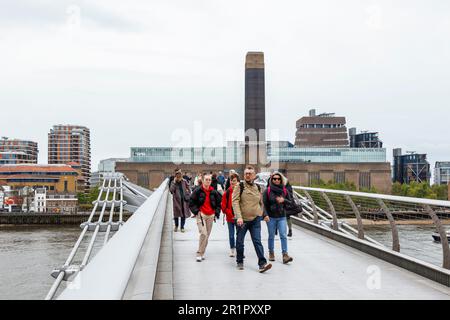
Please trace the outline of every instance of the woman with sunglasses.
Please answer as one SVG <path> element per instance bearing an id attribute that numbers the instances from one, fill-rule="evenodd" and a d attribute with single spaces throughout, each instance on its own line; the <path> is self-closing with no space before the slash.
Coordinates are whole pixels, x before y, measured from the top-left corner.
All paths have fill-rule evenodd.
<path id="1" fill-rule="evenodd" d="M 275 261 L 274 244 L 276 230 L 280 237 L 282 251 L 282 260 L 285 265 L 294 259 L 288 255 L 287 226 L 286 211 L 286 205 L 294 200 L 289 195 L 287 188 L 286 189 L 287 180 L 280 172 L 275 171 L 270 178 L 268 187 L 263 194 L 264 210 L 270 219 L 267 223 L 269 236 L 268 242 L 269 254 L 269 261 Z"/>

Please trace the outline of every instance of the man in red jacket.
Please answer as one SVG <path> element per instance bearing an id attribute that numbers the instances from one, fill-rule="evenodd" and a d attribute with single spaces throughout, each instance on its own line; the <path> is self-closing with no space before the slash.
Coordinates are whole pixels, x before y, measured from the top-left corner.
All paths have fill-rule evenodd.
<path id="1" fill-rule="evenodd" d="M 232 198 L 233 188 L 240 182 L 239 176 L 236 172 L 229 176 L 231 182 L 230 186 L 223 195 L 222 200 L 221 206 L 222 210 L 226 216 L 229 233 L 230 253 L 229 257 L 235 257 L 236 251 L 236 241 L 235 243 L 236 226 L 235 219 L 232 206 Z"/>

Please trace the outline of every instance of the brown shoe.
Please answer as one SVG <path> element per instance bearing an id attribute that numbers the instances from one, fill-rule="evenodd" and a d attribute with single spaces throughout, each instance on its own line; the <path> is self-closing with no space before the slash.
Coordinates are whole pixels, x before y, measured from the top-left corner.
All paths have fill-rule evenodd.
<path id="1" fill-rule="evenodd" d="M 283 264 L 286 264 L 293 261 L 293 258 L 288 255 L 287 253 L 283 253 Z"/>
<path id="2" fill-rule="evenodd" d="M 259 267 L 259 272 L 262 273 L 263 273 L 268 270 L 271 269 L 272 265 L 272 264 L 269 263 L 268 265 L 267 263 L 264 265 Z"/>
<path id="3" fill-rule="evenodd" d="M 274 252 L 269 252 L 269 261 L 275 261 L 275 256 Z"/>

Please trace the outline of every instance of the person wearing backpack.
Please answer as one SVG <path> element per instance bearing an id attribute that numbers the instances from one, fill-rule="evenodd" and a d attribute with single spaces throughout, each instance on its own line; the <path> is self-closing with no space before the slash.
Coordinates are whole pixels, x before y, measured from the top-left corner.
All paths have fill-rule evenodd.
<path id="1" fill-rule="evenodd" d="M 275 261 L 274 244 L 276 230 L 278 230 L 280 238 L 282 250 L 282 260 L 284 264 L 286 264 L 293 261 L 293 258 L 288 255 L 287 230 L 286 207 L 288 205 L 294 200 L 289 194 L 286 187 L 287 180 L 280 172 L 275 171 L 271 176 L 268 186 L 263 195 L 263 199 L 265 214 L 271 218 L 267 223 L 269 237 L 268 241 L 269 255 L 269 261 Z"/>
<path id="2" fill-rule="evenodd" d="M 237 221 L 237 239 L 236 244 L 237 258 L 236 258 L 238 270 L 244 270 L 244 242 L 247 231 L 249 231 L 258 259 L 259 272 L 262 273 L 268 270 L 272 267 L 272 264 L 268 263 L 264 255 L 264 248 L 261 241 L 261 223 L 264 213 L 262 209 L 261 188 L 254 181 L 256 177 L 255 169 L 248 165 L 244 172 L 244 181 L 239 183 L 233 188 L 232 199 L 232 205 Z M 269 221 L 269 216 L 264 216 L 265 222 Z"/>
<path id="3" fill-rule="evenodd" d="M 229 257 L 235 257 L 236 253 L 236 243 L 235 239 L 236 229 L 235 217 L 233 212 L 232 203 L 232 196 L 234 187 L 239 184 L 239 175 L 235 173 L 230 176 L 231 184 L 230 189 L 226 190 L 222 197 L 222 201 L 221 206 L 222 212 L 225 214 L 229 233 L 230 252 Z"/>
<path id="4" fill-rule="evenodd" d="M 189 206 L 190 209 L 196 218 L 200 236 L 199 237 L 199 247 L 197 253 L 196 261 L 200 262 L 205 259 L 204 256 L 210 234 L 211 234 L 213 222 L 219 218 L 221 210 L 221 195 L 211 186 L 212 178 L 210 174 L 205 174 L 202 179 L 202 184 L 194 189 L 191 194 Z"/>

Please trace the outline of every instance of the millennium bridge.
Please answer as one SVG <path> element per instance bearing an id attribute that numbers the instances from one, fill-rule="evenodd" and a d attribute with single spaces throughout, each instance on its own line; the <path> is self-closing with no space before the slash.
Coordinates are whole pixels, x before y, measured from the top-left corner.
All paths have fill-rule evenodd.
<path id="1" fill-rule="evenodd" d="M 246 270 L 237 270 L 235 259 L 228 256 L 228 231 L 221 218 L 214 224 L 204 261 L 200 264 L 194 259 L 198 243 L 198 233 L 195 219 L 186 219 L 186 233 L 173 232 L 172 200 L 167 179 L 155 190 L 150 191 L 133 184 L 119 173 L 105 176 L 89 220 L 81 224 L 81 233 L 66 261 L 50 273 L 55 279 L 45 299 L 165 300 L 180 299 L 249 299 L 427 299 L 434 300 L 450 298 L 450 251 L 443 220 L 450 216 L 450 201 L 430 200 L 369 193 L 333 190 L 294 186 L 296 199 L 305 209 L 297 217 L 293 216 L 293 237 L 289 239 L 289 254 L 294 257 L 293 263 L 284 266 L 278 254 L 271 270 L 263 274 L 258 273 L 257 259 L 250 239 L 245 240 Z M 429 262 L 428 250 L 412 240 L 399 227 L 409 219 L 413 219 L 425 224 L 433 225 L 440 243 L 433 243 L 439 250 L 440 264 Z M 389 229 L 389 243 L 378 241 L 366 233 L 366 221 L 381 220 Z M 125 223 L 123 217 L 124 207 L 132 208 L 133 214 Z M 262 239 L 266 249 L 267 228 L 262 227 Z M 280 241 L 276 241 L 276 254 Z M 417 255 L 408 254 L 415 250 Z"/>

